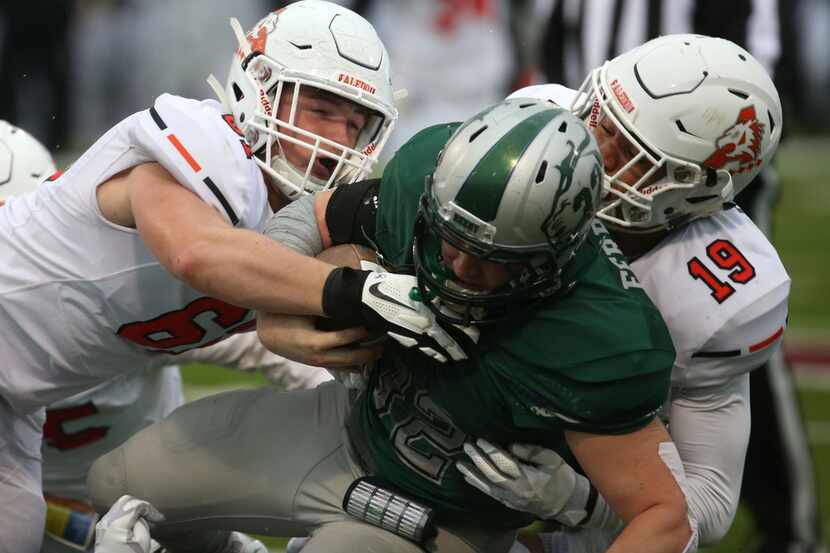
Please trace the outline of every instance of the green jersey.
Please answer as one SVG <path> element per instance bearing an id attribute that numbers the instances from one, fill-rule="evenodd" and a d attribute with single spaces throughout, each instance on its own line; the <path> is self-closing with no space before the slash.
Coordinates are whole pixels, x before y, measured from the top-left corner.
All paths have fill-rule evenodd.
<path id="1" fill-rule="evenodd" d="M 442 520 L 475 520 L 481 523 L 518 527 L 526 525 L 532 518 L 503 506 L 466 483 L 453 464 L 465 458 L 462 443 L 479 436 L 502 446 L 517 442 L 548 446 L 573 461 L 564 439 L 564 430 L 605 434 L 631 432 L 649 423 L 667 397 L 674 350 L 665 323 L 622 258 L 607 254 L 618 251 L 607 236 L 593 232 L 565 270 L 564 281 L 577 280 L 569 293 L 541 301 L 538 307 L 508 323 L 482 327 L 477 354 L 464 362 L 440 363 L 415 350 L 391 346 L 373 371 L 366 390 L 357 401 L 349 427 L 355 447 L 369 469 L 410 495 L 434 507 Z M 398 151 L 384 171 L 379 192 L 375 239 L 387 263 L 399 267 L 412 265 L 413 226 L 426 177 L 434 171 L 438 154 L 458 125 L 441 125 L 422 130 Z"/>

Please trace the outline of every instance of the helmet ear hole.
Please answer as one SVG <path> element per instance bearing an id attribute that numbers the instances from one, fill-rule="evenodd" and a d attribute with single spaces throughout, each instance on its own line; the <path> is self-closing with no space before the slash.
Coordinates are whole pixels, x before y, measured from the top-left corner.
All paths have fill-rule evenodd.
<path id="1" fill-rule="evenodd" d="M 237 102 L 241 101 L 245 96 L 243 92 L 236 82 L 235 81 L 232 85 L 233 93 L 234 91 L 234 96 Z"/>
<path id="2" fill-rule="evenodd" d="M 470 136 L 469 141 L 471 143 L 487 129 L 488 127 L 489 126 L 485 125 L 476 131 Z"/>
<path id="3" fill-rule="evenodd" d="M 541 163 L 541 164 L 538 172 L 535 179 L 535 183 L 538 184 L 544 181 L 547 168 L 547 162 L 546 160 Z"/>
<path id="4" fill-rule="evenodd" d="M 718 184 L 718 175 L 716 170 L 710 167 L 706 166 L 705 169 L 706 173 L 706 177 L 705 186 L 708 187 L 712 187 Z"/>

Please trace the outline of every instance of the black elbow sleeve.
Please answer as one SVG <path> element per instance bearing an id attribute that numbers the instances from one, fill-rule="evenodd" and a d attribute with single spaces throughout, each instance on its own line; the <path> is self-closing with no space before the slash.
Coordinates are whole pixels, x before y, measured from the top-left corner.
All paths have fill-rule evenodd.
<path id="1" fill-rule="evenodd" d="M 327 205 L 325 219 L 333 245 L 351 243 L 374 247 L 378 193 L 380 179 L 370 179 L 355 183 L 342 185 L 335 189 Z"/>

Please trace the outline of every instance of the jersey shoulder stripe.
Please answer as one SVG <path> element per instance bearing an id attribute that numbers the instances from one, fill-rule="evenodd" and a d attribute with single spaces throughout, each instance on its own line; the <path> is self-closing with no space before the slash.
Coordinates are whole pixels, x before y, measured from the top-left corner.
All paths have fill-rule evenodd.
<path id="1" fill-rule="evenodd" d="M 145 112 L 142 127 L 144 131 L 137 142 L 148 151 L 149 157 L 159 162 L 181 183 L 219 211 L 232 225 L 247 228 L 260 228 L 270 211 L 267 202 L 267 190 L 262 173 L 230 124 L 218 103 L 210 100 L 198 101 L 166 94 L 159 97 L 151 108 Z"/>
<path id="2" fill-rule="evenodd" d="M 754 353 L 762 350 L 768 347 L 777 341 L 784 333 L 785 327 L 782 325 L 768 337 L 760 341 L 745 348 L 721 351 L 699 351 L 692 354 L 691 358 L 717 358 L 736 357 L 750 353 Z"/>

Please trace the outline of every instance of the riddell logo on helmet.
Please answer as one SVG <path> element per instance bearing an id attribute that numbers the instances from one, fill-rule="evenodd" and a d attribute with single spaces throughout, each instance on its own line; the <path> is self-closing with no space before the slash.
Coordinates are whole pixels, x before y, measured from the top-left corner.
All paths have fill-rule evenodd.
<path id="1" fill-rule="evenodd" d="M 372 142 L 371 142 L 363 149 L 362 153 L 366 155 L 370 155 L 375 151 L 376 147 L 376 143 Z"/>
<path id="2" fill-rule="evenodd" d="M 714 169 L 721 169 L 725 168 L 733 175 L 749 171 L 762 164 L 763 160 L 759 158 L 764 129 L 764 125 L 758 121 L 754 106 L 748 106 L 741 110 L 735 123 L 724 132 L 716 141 L 717 150 L 704 161 L 704 165 Z"/>
<path id="3" fill-rule="evenodd" d="M 267 116 L 272 116 L 271 104 L 266 94 L 261 87 L 258 92 L 259 92 L 259 96 L 261 104 Z"/>
<path id="4" fill-rule="evenodd" d="M 598 121 L 601 109 L 600 106 L 599 99 L 595 98 L 592 105 L 588 120 L 588 124 L 589 128 L 594 129 L 598 127 Z"/>
<path id="5" fill-rule="evenodd" d="M 376 87 L 362 80 L 348 74 L 340 73 L 337 77 L 337 81 L 345 84 L 365 91 L 371 94 L 375 94 L 376 90 Z"/>
<path id="6" fill-rule="evenodd" d="M 610 84 L 612 91 L 624 110 L 628 113 L 634 112 L 635 107 L 627 94 L 624 90 L 621 83 L 615 78 Z"/>

